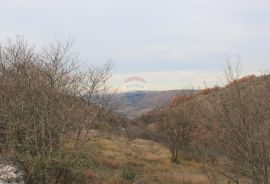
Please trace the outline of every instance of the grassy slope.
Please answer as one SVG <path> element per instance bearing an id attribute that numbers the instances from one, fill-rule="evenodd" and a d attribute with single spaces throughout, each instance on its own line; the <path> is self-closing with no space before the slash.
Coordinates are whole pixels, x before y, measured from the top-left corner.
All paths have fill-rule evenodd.
<path id="1" fill-rule="evenodd" d="M 139 139 L 129 142 L 126 139 L 117 139 L 99 139 L 92 141 L 88 145 L 99 145 L 99 154 L 98 158 L 100 158 L 99 162 L 107 169 L 104 173 L 106 175 L 100 175 L 101 172 L 96 172 L 97 175 L 106 178 L 110 178 L 116 176 L 121 176 L 121 170 L 127 166 L 127 165 L 135 168 L 137 175 L 136 179 L 134 183 L 139 184 L 149 184 L 153 183 L 168 184 L 184 183 L 183 184 L 207 183 L 207 179 L 205 177 L 200 171 L 198 163 L 188 161 L 184 161 L 179 165 L 170 164 L 170 155 L 168 149 L 159 144 L 150 141 L 140 140 Z M 240 86 L 242 90 L 248 92 L 251 88 L 259 90 L 263 96 L 269 95 L 269 87 L 270 75 L 266 75 L 248 81 L 242 82 Z M 203 106 L 197 108 L 204 108 L 203 104 L 207 105 L 209 101 L 209 95 L 201 95 L 196 98 L 197 102 Z M 215 98 L 224 98 L 224 89 L 223 89 L 215 94 Z M 226 180 L 222 179 L 222 183 Z M 203 109 L 202 112 L 206 112 Z"/>
<path id="2" fill-rule="evenodd" d="M 170 155 L 168 149 L 157 143 L 149 141 L 138 139 L 129 142 L 126 138 L 95 138 L 88 142 L 83 151 L 85 156 L 92 160 L 84 167 L 85 173 L 93 183 L 103 183 L 114 184 L 127 183 L 123 178 L 123 170 L 126 168 L 132 168 L 136 175 L 134 184 L 150 184 L 154 183 L 167 184 L 188 184 L 207 183 L 205 176 L 200 171 L 199 166 L 197 163 L 186 161 L 182 161 L 181 165 L 175 165 L 170 163 Z"/>

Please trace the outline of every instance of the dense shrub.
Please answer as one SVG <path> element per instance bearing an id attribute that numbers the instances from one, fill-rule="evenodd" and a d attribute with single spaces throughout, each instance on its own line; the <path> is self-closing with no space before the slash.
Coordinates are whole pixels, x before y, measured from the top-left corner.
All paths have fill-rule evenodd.
<path id="1" fill-rule="evenodd" d="M 122 176 L 125 180 L 131 183 L 135 181 L 136 175 L 136 173 L 134 169 L 130 167 L 125 167 L 123 171 Z"/>
<path id="2" fill-rule="evenodd" d="M 78 165 L 78 157 L 74 155 L 68 159 L 65 152 L 60 150 L 66 140 L 67 134 L 73 135 L 75 141 L 74 145 L 75 151 L 79 153 L 81 148 L 84 145 L 82 137 L 87 137 L 89 131 L 100 117 L 100 115 L 105 113 L 105 105 L 108 105 L 108 100 L 98 95 L 106 90 L 106 82 L 110 77 L 111 64 L 101 67 L 91 67 L 86 70 L 81 70 L 76 66 L 77 56 L 70 52 L 71 44 L 68 42 L 65 44 L 57 42 L 44 49 L 41 53 L 37 51 L 21 38 L 17 38 L 16 42 L 10 41 L 5 44 L 0 46 L 0 137 L 0 157 L 12 157 L 15 162 L 20 164 L 26 174 L 26 183 L 63 183 L 67 179 L 72 183 L 79 183 L 83 181 L 77 182 L 77 175 L 82 175 L 73 169 Z"/>

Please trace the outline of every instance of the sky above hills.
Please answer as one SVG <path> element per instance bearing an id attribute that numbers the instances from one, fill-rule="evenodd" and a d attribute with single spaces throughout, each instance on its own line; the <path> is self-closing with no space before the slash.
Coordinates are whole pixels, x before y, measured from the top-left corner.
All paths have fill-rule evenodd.
<path id="1" fill-rule="evenodd" d="M 203 87 L 203 80 L 210 85 L 216 84 L 223 72 L 225 59 L 230 57 L 233 64 L 237 57 L 241 57 L 244 73 L 259 73 L 270 72 L 270 0 L 264 0 L 75 0 L 0 0 L 0 18 L 1 24 L 0 39 L 3 43 L 8 37 L 13 38 L 17 35 L 23 35 L 25 39 L 37 45 L 45 45 L 50 40 L 60 40 L 75 39 L 74 50 L 78 51 L 85 65 L 100 64 L 112 59 L 115 64 L 113 83 L 117 85 L 122 85 L 124 80 L 130 76 L 138 76 L 144 78 L 146 82 L 146 89 L 153 90 L 160 90 Z"/>

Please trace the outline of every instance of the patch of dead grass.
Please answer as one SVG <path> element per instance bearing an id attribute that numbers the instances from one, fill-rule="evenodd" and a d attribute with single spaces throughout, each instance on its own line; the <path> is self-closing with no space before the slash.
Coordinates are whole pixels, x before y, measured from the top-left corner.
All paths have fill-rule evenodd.
<path id="1" fill-rule="evenodd" d="M 134 168 L 136 173 L 136 179 L 134 184 L 200 184 L 207 184 L 207 178 L 200 173 L 199 164 L 192 161 L 181 161 L 179 165 L 172 164 L 170 161 L 170 154 L 167 148 L 157 143 L 140 139 L 129 141 L 127 139 L 119 138 L 96 138 L 89 141 L 83 153 L 89 154 L 89 158 L 93 159 L 97 168 L 91 171 L 87 170 L 84 174 L 94 183 L 98 178 L 102 178 L 102 184 L 126 184 L 127 182 L 122 178 L 120 173 L 126 166 Z"/>

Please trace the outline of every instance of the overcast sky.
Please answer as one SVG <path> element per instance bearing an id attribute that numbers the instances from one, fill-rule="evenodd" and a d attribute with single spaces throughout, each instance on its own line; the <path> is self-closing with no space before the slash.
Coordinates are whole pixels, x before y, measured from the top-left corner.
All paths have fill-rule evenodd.
<path id="1" fill-rule="evenodd" d="M 119 84 L 128 77 L 134 75 L 142 77 L 147 81 L 148 89 L 162 90 L 192 87 L 200 87 L 205 79 L 209 84 L 214 84 L 221 75 L 225 60 L 228 55 L 234 61 L 236 57 L 240 56 L 244 67 L 244 73 L 268 72 L 270 68 L 270 0 L 72 0 L 0 0 L 0 38 L 2 42 L 8 38 L 13 38 L 17 35 L 23 35 L 25 39 L 37 45 L 45 45 L 51 40 L 58 40 L 75 39 L 74 50 L 78 51 L 86 65 L 99 64 L 112 60 L 116 63 L 114 81 Z"/>

